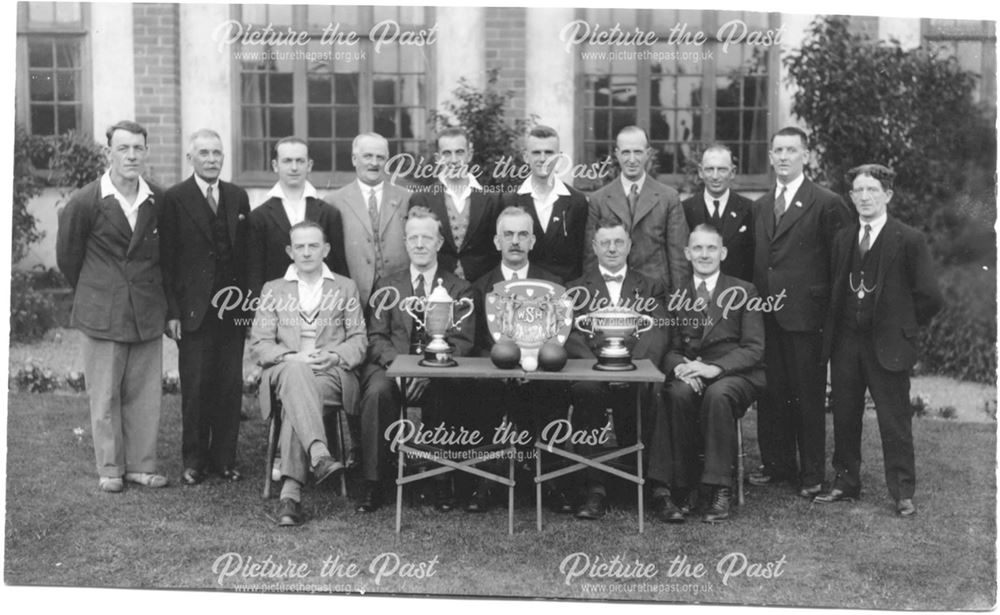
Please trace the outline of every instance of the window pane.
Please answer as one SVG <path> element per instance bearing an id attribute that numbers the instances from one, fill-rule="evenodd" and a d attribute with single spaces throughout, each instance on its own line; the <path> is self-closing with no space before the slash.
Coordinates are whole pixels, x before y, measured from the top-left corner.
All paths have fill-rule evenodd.
<path id="1" fill-rule="evenodd" d="M 425 7 L 421 6 L 398 6 L 400 24 L 408 26 L 422 25 L 426 25 Z"/>
<path id="2" fill-rule="evenodd" d="M 675 132 L 673 128 L 675 121 L 675 113 L 660 109 L 655 109 L 651 111 L 650 120 L 650 139 L 655 140 L 669 140 Z"/>
<path id="3" fill-rule="evenodd" d="M 62 41 L 56 43 L 56 53 L 57 63 L 60 68 L 76 68 L 80 66 L 79 57 L 79 43 L 75 40 L 71 41 Z"/>
<path id="4" fill-rule="evenodd" d="M 395 80 L 381 76 L 375 76 L 373 86 L 373 96 L 374 104 L 379 105 L 390 105 L 396 103 L 395 88 Z"/>
<path id="5" fill-rule="evenodd" d="M 55 20 L 55 2 L 27 2 L 28 9 L 29 21 L 33 23 L 44 24 L 52 24 Z"/>
<path id="6" fill-rule="evenodd" d="M 358 104 L 358 86 L 359 76 L 356 72 L 349 74 L 334 74 L 334 99 L 337 104 Z"/>
<path id="7" fill-rule="evenodd" d="M 353 165 L 351 157 L 351 151 L 352 143 L 347 141 L 341 141 L 336 143 L 335 150 L 336 170 L 341 171 L 348 171 L 353 170 Z"/>
<path id="8" fill-rule="evenodd" d="M 382 45 L 378 53 L 373 53 L 374 58 L 374 71 L 380 73 L 393 73 L 398 72 L 400 47 L 394 44 Z M 413 51 L 408 49 L 407 54 Z"/>
<path id="9" fill-rule="evenodd" d="M 374 111 L 374 117 L 373 128 L 375 132 L 389 139 L 394 138 L 398 136 L 397 129 L 396 109 L 392 108 L 386 109 L 380 109 L 376 108 Z"/>
<path id="10" fill-rule="evenodd" d="M 611 80 L 611 89 L 612 105 L 619 107 L 634 107 L 636 103 L 637 87 L 635 75 L 614 75 Z"/>
<path id="11" fill-rule="evenodd" d="M 290 5 L 268 5 L 267 8 L 268 19 L 269 23 L 275 26 L 288 26 L 292 25 L 292 11 L 293 7 Z"/>
<path id="12" fill-rule="evenodd" d="M 335 131 L 334 136 L 342 138 L 352 138 L 361 132 L 358 125 L 359 111 L 356 106 L 351 108 L 338 108 L 335 112 Z"/>
<path id="13" fill-rule="evenodd" d="M 269 85 L 268 100 L 272 103 L 293 103 L 293 75 L 290 73 L 273 73 L 269 75 Z"/>
<path id="14" fill-rule="evenodd" d="M 391 20 L 397 23 L 399 22 L 397 8 L 392 6 L 375 6 L 373 9 L 373 23 L 379 23 L 386 20 Z"/>
<path id="15" fill-rule="evenodd" d="M 716 140 L 731 141 L 741 142 L 740 125 L 740 111 L 720 110 L 716 114 L 716 132 L 715 136 Z"/>
<path id="16" fill-rule="evenodd" d="M 308 77 L 307 91 L 308 89 L 308 102 L 312 104 L 329 104 L 332 100 L 332 85 L 329 76 L 323 75 L 310 74 Z"/>
<path id="17" fill-rule="evenodd" d="M 54 65 L 53 56 L 53 46 L 50 40 L 43 40 L 41 41 L 29 41 L 28 45 L 29 51 L 29 66 L 34 68 L 51 67 Z"/>
<path id="18" fill-rule="evenodd" d="M 60 71 L 56 73 L 57 87 L 57 96 L 59 101 L 74 101 L 76 98 L 76 72 Z"/>
<path id="19" fill-rule="evenodd" d="M 54 109 L 52 106 L 42 105 L 31 105 L 30 111 L 31 115 L 31 130 L 32 134 L 41 135 L 52 135 L 56 134 L 55 128 Z"/>
<path id="20" fill-rule="evenodd" d="M 321 30 L 329 25 L 334 24 L 335 20 L 333 14 L 333 7 L 325 5 L 310 5 L 307 9 L 307 19 L 309 26 L 313 29 L 317 28 Z"/>
<path id="21" fill-rule="evenodd" d="M 738 107 L 740 104 L 740 89 L 741 81 L 738 76 L 732 77 L 718 77 L 716 80 L 716 105 L 719 107 Z"/>
<path id="22" fill-rule="evenodd" d="M 73 105 L 59 105 L 57 108 L 57 128 L 60 135 L 70 130 L 78 130 L 79 126 L 79 106 Z"/>
<path id="23" fill-rule="evenodd" d="M 33 71 L 30 76 L 29 96 L 31 101 L 54 101 L 54 91 L 52 77 L 51 73 Z"/>
<path id="24" fill-rule="evenodd" d="M 79 3 L 70 3 L 60 2 L 55 4 L 55 21 L 62 24 L 69 24 L 81 22 L 81 8 Z"/>
<path id="25" fill-rule="evenodd" d="M 612 120 L 612 135 L 615 135 L 624 127 L 636 124 L 636 115 L 634 109 L 617 109 L 613 111 Z"/>
<path id="26" fill-rule="evenodd" d="M 651 81 L 650 104 L 655 107 L 663 106 L 672 107 L 677 106 L 676 93 L 676 78 L 668 76 L 669 77 L 654 77 Z"/>
<path id="27" fill-rule="evenodd" d="M 308 114 L 308 136 L 310 140 L 317 138 L 329 138 L 333 135 L 332 116 L 330 108 L 324 108 L 310 107 Z"/>
<path id="28" fill-rule="evenodd" d="M 309 144 L 310 156 L 313 161 L 313 171 L 320 172 L 328 172 L 332 170 L 332 142 L 325 140 L 315 140 L 311 139 Z"/>
<path id="29" fill-rule="evenodd" d="M 702 83 L 702 77 L 678 77 L 678 99 L 677 103 L 679 107 L 700 107 L 702 103 L 702 97 L 701 93 Z"/>
<path id="30" fill-rule="evenodd" d="M 267 5 L 246 4 L 241 6 L 241 14 L 242 22 L 246 24 L 261 25 L 266 25 L 268 21 L 267 10 Z"/>
<path id="31" fill-rule="evenodd" d="M 244 169 L 251 171 L 270 171 L 270 157 L 269 148 L 266 142 L 254 140 L 252 141 L 244 141 L 242 149 L 242 164 Z"/>

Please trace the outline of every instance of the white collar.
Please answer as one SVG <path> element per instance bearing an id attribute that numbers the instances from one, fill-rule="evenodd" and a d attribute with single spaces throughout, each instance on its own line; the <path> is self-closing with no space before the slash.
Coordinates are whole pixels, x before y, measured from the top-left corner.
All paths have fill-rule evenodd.
<path id="1" fill-rule="evenodd" d="M 147 182 L 142 177 L 138 177 L 138 189 L 136 198 L 133 204 L 129 205 L 126 198 L 120 193 L 111 180 L 110 175 L 110 169 L 102 175 L 100 185 L 102 199 L 108 196 L 114 196 L 122 205 L 131 208 L 136 208 L 148 198 L 153 195 Z"/>
<path id="2" fill-rule="evenodd" d="M 646 177 L 645 171 L 638 180 L 633 181 L 628 179 L 622 174 L 620 178 L 623 189 L 626 196 L 630 193 L 631 187 L 634 184 L 637 188 L 637 193 L 641 194 Z"/>
<path id="3" fill-rule="evenodd" d="M 704 190 L 703 197 L 706 205 L 711 205 L 718 200 L 720 208 L 724 211 L 728 202 L 731 190 L 727 189 L 721 196 L 717 197 L 713 196 L 706 190 Z"/>
<path id="4" fill-rule="evenodd" d="M 773 193 L 776 199 L 783 185 L 787 188 L 785 194 L 786 204 L 790 206 L 792 198 L 797 194 L 799 189 L 805 180 L 805 176 L 804 173 L 800 173 L 796 179 L 787 184 L 783 184 L 779 181 L 776 185 L 775 189 Z"/>
<path id="5" fill-rule="evenodd" d="M 410 278 L 411 284 L 416 281 L 418 275 L 423 275 L 424 278 L 425 290 L 428 296 L 433 289 L 436 282 L 436 273 L 439 265 L 436 262 L 433 268 L 425 272 L 418 271 L 411 263 L 409 267 Z"/>
<path id="6" fill-rule="evenodd" d="M 614 273 L 607 269 L 602 265 L 598 266 L 599 271 L 602 275 L 602 277 L 606 275 L 613 276 L 622 275 L 622 282 L 623 282 L 628 272 L 628 266 L 626 265 L 621 268 L 621 269 Z"/>
<path id="7" fill-rule="evenodd" d="M 215 197 L 218 201 L 218 196 L 220 184 L 219 179 L 212 183 L 208 182 L 199 176 L 195 173 L 193 176 L 197 185 L 199 188 L 203 196 L 205 196 L 207 192 L 209 185 L 215 189 L 216 197 Z"/>
<path id="8" fill-rule="evenodd" d="M 549 193 L 558 196 L 568 196 L 571 194 L 565 184 L 561 180 L 556 177 L 553 177 L 553 190 Z M 517 194 L 531 194 L 535 199 L 536 195 L 532 186 L 532 178 L 529 176 L 521 185 L 517 190 Z"/>
<path id="9" fill-rule="evenodd" d="M 860 233 L 863 234 L 865 225 L 870 225 L 872 235 L 876 236 L 881 230 L 887 222 L 887 213 L 883 213 L 882 215 L 869 222 L 866 222 L 859 218 Z"/>
<path id="10" fill-rule="evenodd" d="M 301 279 L 300 279 L 296 265 L 292 262 L 287 269 L 283 278 L 284 280 L 298 282 L 304 284 L 309 284 Z M 326 279 L 335 280 L 335 276 L 325 263 L 322 263 L 322 273 L 321 282 Z"/>
<path id="11" fill-rule="evenodd" d="M 284 202 L 288 201 L 288 200 L 279 181 L 271 189 L 266 195 L 264 199 L 275 197 Z M 305 183 L 302 196 L 302 201 L 305 201 L 308 197 L 318 198 L 318 194 L 314 186 L 307 180 Z"/>
<path id="12" fill-rule="evenodd" d="M 482 187 L 475 176 L 470 173 L 466 175 L 467 185 L 467 189 L 482 190 Z M 445 174 L 441 173 L 437 178 L 439 182 L 447 188 L 451 186 L 445 179 Z"/>
<path id="13" fill-rule="evenodd" d="M 504 280 L 510 280 L 515 272 L 519 280 L 528 279 L 528 271 L 530 264 L 526 262 L 521 268 L 515 270 L 507 266 L 501 262 L 501 270 Z"/>
<path id="14" fill-rule="evenodd" d="M 381 181 L 377 184 L 373 186 L 365 183 L 358 179 L 356 181 L 363 196 L 367 196 L 374 190 L 378 198 L 382 193 L 384 188 L 385 182 Z"/>
<path id="15" fill-rule="evenodd" d="M 699 287 L 700 282 L 704 280 L 709 293 L 713 294 L 717 285 L 721 270 L 721 269 L 704 279 L 696 273 L 694 275 L 694 286 L 697 291 L 698 285 Z"/>

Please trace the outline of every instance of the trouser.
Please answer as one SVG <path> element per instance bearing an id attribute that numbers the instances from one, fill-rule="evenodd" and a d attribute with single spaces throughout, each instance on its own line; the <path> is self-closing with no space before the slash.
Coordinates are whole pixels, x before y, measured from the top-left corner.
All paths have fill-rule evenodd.
<path id="1" fill-rule="evenodd" d="M 91 420 L 97 471 L 101 477 L 119 477 L 128 472 L 155 472 L 157 468 L 156 450 L 162 399 L 162 337 L 143 342 L 117 342 L 84 336 L 83 353 L 85 364 L 85 375 L 90 402 Z"/>

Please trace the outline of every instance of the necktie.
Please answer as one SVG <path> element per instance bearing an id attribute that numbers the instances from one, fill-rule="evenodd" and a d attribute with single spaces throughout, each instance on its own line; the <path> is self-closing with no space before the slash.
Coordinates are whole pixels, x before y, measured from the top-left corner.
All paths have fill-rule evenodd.
<path id="1" fill-rule="evenodd" d="M 382 252 L 379 232 L 380 226 L 378 204 L 375 189 L 371 189 L 368 201 L 368 208 L 371 221 L 374 250 L 375 264 L 374 271 L 376 283 L 383 273 L 382 268 Z"/>
<path id="2" fill-rule="evenodd" d="M 630 191 L 628 195 L 628 202 L 630 215 L 634 216 L 638 200 L 638 186 L 634 182 L 631 186 Z"/>
<path id="3" fill-rule="evenodd" d="M 870 249 L 871 235 L 871 225 L 867 223 L 864 227 L 864 233 L 859 248 L 863 259 Z"/>
<path id="4" fill-rule="evenodd" d="M 609 275 L 611 274 L 603 274 L 603 278 L 605 282 L 611 282 L 622 283 L 624 278 L 623 274 Z"/>
<path id="5" fill-rule="evenodd" d="M 777 225 L 785 211 L 786 205 L 785 193 L 787 189 L 787 186 L 782 186 L 779 194 L 775 202 L 774 208 L 775 224 Z"/>
<path id="6" fill-rule="evenodd" d="M 426 297 L 425 279 L 422 273 L 419 273 L 416 279 L 416 283 L 413 290 L 415 296 L 422 298 Z"/>
<path id="7" fill-rule="evenodd" d="M 410 345 L 410 350 L 411 354 L 418 354 L 422 352 L 422 341 L 421 328 L 417 323 L 417 319 L 414 319 L 411 330 Z M 425 280 L 422 273 L 417 276 L 413 289 L 413 296 L 420 298 L 426 298 L 425 285 Z M 418 314 L 423 319 L 423 313 L 421 310 Z"/>
<path id="8" fill-rule="evenodd" d="M 712 224 L 717 228 L 721 228 L 721 222 L 720 201 L 716 198 L 713 202 L 714 206 L 714 210 L 712 214 Z"/>
<path id="9" fill-rule="evenodd" d="M 519 279 L 518 273 L 513 271 L 510 279 L 512 280 L 510 281 L 515 281 Z"/>
<path id="10" fill-rule="evenodd" d="M 701 301 L 703 305 L 707 307 L 711 299 L 711 296 L 707 288 L 706 282 L 703 279 L 697 287 L 697 296 Z"/>
<path id="11" fill-rule="evenodd" d="M 210 184 L 207 188 L 206 193 L 206 200 L 212 210 L 213 214 L 217 214 L 218 205 L 216 200 L 213 194 L 213 185 Z"/>

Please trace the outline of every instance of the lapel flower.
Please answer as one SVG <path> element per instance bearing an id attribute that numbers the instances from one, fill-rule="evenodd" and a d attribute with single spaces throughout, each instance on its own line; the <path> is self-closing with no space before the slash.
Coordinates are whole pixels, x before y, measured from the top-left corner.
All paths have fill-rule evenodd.
<path id="1" fill-rule="evenodd" d="M 796 207 L 801 208 L 802 206 L 802 205 L 801 201 L 796 201 L 795 204 Z"/>

